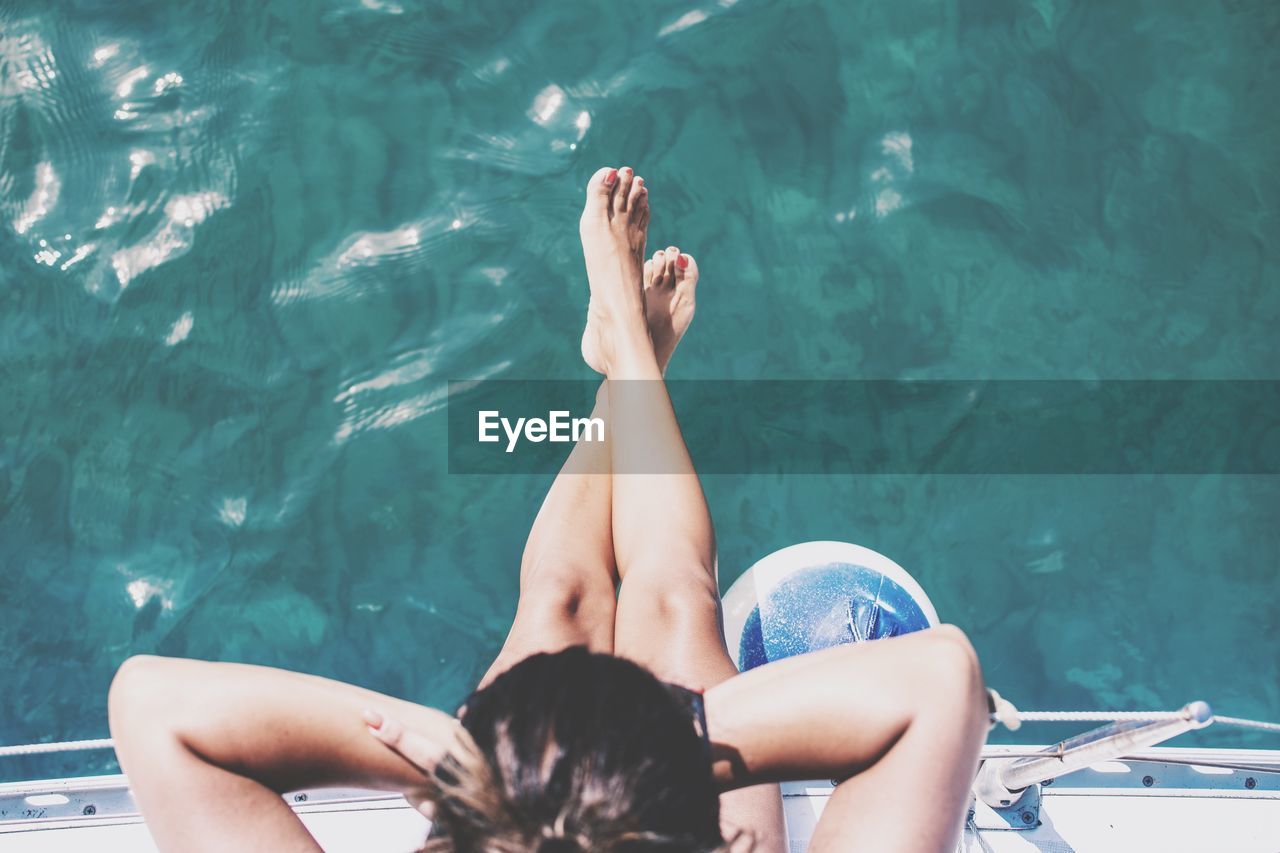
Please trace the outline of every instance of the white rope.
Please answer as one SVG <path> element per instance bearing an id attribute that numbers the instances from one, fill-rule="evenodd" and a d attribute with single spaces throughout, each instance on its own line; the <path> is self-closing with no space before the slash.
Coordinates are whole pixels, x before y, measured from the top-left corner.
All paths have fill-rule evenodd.
<path id="1" fill-rule="evenodd" d="M 1017 711 L 1017 718 L 1023 722 L 1114 722 L 1118 721 L 1139 722 L 1152 722 L 1186 718 L 1182 712 L 1139 711 L 1131 712 L 1077 711 L 1045 711 L 1033 712 Z"/>
<path id="2" fill-rule="evenodd" d="M 0 757 L 8 757 L 102 749 L 110 749 L 114 747 L 114 742 L 111 738 L 100 739 L 4 746 L 0 746 Z"/>
<path id="3" fill-rule="evenodd" d="M 1003 724 L 1010 730 L 1016 730 L 1024 722 L 1156 722 L 1187 719 L 1186 710 L 1172 711 L 1020 711 L 994 690 L 989 690 L 991 708 L 990 720 L 992 725 Z M 1280 723 L 1262 721 L 1218 715 L 1213 715 L 1210 722 L 1224 725 L 1280 733 Z"/>
<path id="4" fill-rule="evenodd" d="M 1219 716 L 1214 715 L 1214 722 L 1246 728 L 1251 728 L 1259 730 L 1280 733 L 1280 724 L 1270 722 L 1258 721 L 1240 718 Z"/>
<path id="5" fill-rule="evenodd" d="M 972 837 L 978 844 L 981 849 L 981 853 L 996 853 L 984 838 L 976 822 L 975 815 L 971 810 L 966 817 L 966 828 L 970 831 Z M 961 841 L 962 845 L 964 840 L 962 837 Z"/>

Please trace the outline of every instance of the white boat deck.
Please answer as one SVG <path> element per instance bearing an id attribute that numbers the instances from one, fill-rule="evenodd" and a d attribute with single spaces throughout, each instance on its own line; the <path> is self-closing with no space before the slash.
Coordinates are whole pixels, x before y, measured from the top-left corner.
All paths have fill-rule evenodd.
<path id="1" fill-rule="evenodd" d="M 969 853 L 1038 853 L 1159 851 L 1163 853 L 1277 853 L 1280 849 L 1280 751 L 1153 749 L 1133 759 L 1109 762 L 1066 776 L 1043 788 L 1039 817 L 1027 820 L 1025 829 L 993 828 L 1001 822 L 984 805 L 976 804 L 972 822 L 980 829 L 967 828 L 960 849 Z M 71 851 L 150 853 L 156 849 L 134 807 L 123 776 L 0 784 L 0 852 L 5 853 L 64 853 Z M 396 796 L 358 791 L 304 791 L 286 797 L 325 850 L 334 853 L 402 853 L 415 850 L 425 838 L 430 824 Z M 783 789 L 791 851 L 804 851 L 831 790 L 830 782 L 786 784 Z M 905 792 L 901 819 L 909 821 L 930 807 L 927 802 L 911 802 L 909 791 Z M 853 838 L 849 849 L 870 849 Z M 1201 766 L 1187 761 L 1211 761 L 1216 766 Z"/>

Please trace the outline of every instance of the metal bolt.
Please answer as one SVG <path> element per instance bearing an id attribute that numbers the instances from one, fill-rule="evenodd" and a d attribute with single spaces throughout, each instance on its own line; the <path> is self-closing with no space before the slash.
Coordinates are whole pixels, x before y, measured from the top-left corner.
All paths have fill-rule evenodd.
<path id="1" fill-rule="evenodd" d="M 1147 775 L 1142 778 L 1142 783 L 1144 787 L 1152 787 L 1154 783 L 1154 779 L 1151 775 Z"/>
<path id="2" fill-rule="evenodd" d="M 96 814 L 96 807 L 91 804 L 85 806 L 82 811 L 82 815 L 91 816 Z"/>
<path id="3" fill-rule="evenodd" d="M 1245 780 L 1245 787 L 1251 790 L 1255 788 L 1257 784 L 1256 778 L 1252 777 L 1247 777 Z"/>
<path id="4" fill-rule="evenodd" d="M 1022 822 L 1026 825 L 1031 825 L 1035 820 L 1035 816 L 1029 811 L 1024 811 L 1021 815 Z"/>
<path id="5" fill-rule="evenodd" d="M 305 793 L 299 793 L 294 795 L 294 802 L 300 803 L 308 801 L 308 795 Z"/>

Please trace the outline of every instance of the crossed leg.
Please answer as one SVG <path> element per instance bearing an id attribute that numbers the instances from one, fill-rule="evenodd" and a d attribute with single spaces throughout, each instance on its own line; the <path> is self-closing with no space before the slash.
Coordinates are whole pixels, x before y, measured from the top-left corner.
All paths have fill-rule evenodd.
<path id="1" fill-rule="evenodd" d="M 484 687 L 497 675 L 530 655 L 582 644 L 597 652 L 614 653 L 615 617 L 619 577 L 613 543 L 612 468 L 607 384 L 602 384 L 591 417 L 606 421 L 605 441 L 577 443 L 552 485 L 534 521 L 522 556 L 519 599 L 513 624 L 502 649 L 479 684 Z M 644 264 L 645 291 L 652 289 L 647 320 L 663 372 L 693 316 L 693 287 L 696 282 L 696 267 L 689 269 L 678 288 L 675 273 L 678 250 L 674 246 Z M 598 224 L 593 214 L 602 213 L 637 232 L 641 251 L 650 214 L 643 180 L 626 167 L 614 173 L 613 183 L 606 187 L 603 180 L 611 170 L 599 170 L 587 191 L 594 196 L 583 215 L 584 246 Z M 582 343 L 584 359 L 600 371 L 596 346 L 597 325 L 589 321 Z M 605 211 L 596 204 L 602 191 L 607 197 Z"/>
<path id="2" fill-rule="evenodd" d="M 612 537 L 612 485 L 607 386 L 602 383 L 591 417 L 605 420 L 605 441 L 578 441 L 554 481 L 532 525 L 521 560 L 519 601 L 512 626 L 504 645 L 478 685 L 484 688 L 494 677 L 534 653 L 557 651 L 573 645 L 583 645 L 595 652 L 612 653 L 618 576 Z M 602 187 L 605 175 L 612 171 L 616 192 L 609 197 L 610 209 L 640 226 L 643 248 L 643 229 L 647 227 L 649 209 L 643 183 L 630 169 L 599 171 L 592 186 Z M 593 360 L 594 334 L 584 334 L 582 352 L 589 365 Z M 584 212 L 583 229 L 589 225 Z"/>
<path id="3" fill-rule="evenodd" d="M 672 246 L 642 263 L 649 213 L 644 182 L 629 170 L 601 169 L 590 181 L 580 228 L 593 295 L 581 349 L 588 364 L 611 378 L 640 380 L 602 385 L 593 417 L 603 415 L 606 424 L 628 424 L 621 437 L 607 426 L 605 443 L 580 443 L 572 452 L 536 518 L 522 560 L 520 601 L 509 638 L 481 684 L 530 654 L 579 644 L 633 659 L 665 680 L 703 690 L 737 674 L 723 642 L 711 518 L 661 380 L 670 358 L 693 318 L 698 270 L 695 260 Z M 785 849 L 780 797 L 776 786 L 760 786 L 724 795 L 721 806 L 727 835 L 743 830 L 762 852 Z M 621 327 L 635 334 L 619 354 L 615 332 Z M 664 474 L 627 473 L 651 468 Z M 616 299 L 619 290 L 629 291 L 626 299 Z M 619 311 L 628 315 L 619 326 Z"/>

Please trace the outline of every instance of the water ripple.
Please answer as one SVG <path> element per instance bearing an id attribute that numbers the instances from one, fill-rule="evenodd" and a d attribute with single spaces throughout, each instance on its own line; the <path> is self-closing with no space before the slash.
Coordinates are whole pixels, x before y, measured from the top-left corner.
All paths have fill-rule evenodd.
<path id="1" fill-rule="evenodd" d="M 587 292 L 576 225 L 586 176 L 601 163 L 636 165 L 651 187 L 653 243 L 697 252 L 706 279 L 698 321 L 672 366 L 680 377 L 1271 377 L 1276 361 L 1278 243 L 1273 2 L 1069 4 L 664 0 L 641 4 L 422 3 L 417 0 L 319 0 L 315 3 L 0 3 L 0 555 L 9 603 L 1 609 L 0 742 L 100 734 L 103 706 L 67 685 L 103 684 L 125 653 L 145 651 L 251 659 L 318 671 L 429 700 L 464 694 L 504 635 L 518 586 L 519 535 L 475 535 L 496 517 L 526 520 L 546 484 L 446 477 L 444 395 L 448 379 L 584 376 L 578 345 Z M 1171 600 L 1274 602 L 1276 483 L 821 480 L 708 483 L 712 509 L 727 519 L 723 565 L 741 567 L 805 531 L 870 538 L 925 577 L 933 597 L 990 648 L 1026 652 L 1004 672 L 1076 672 L 1073 687 L 1018 677 L 1029 702 L 1073 704 L 1083 692 L 1169 695 L 1199 665 L 1221 691 L 1279 682 L 1273 665 L 1242 679 L 1213 663 L 1256 640 L 1250 620 L 1220 620 L 1172 650 L 1152 647 Z M 1118 590 L 1152 565 L 1168 593 L 1137 609 Z M 1204 592 L 1202 566 L 1224 566 L 1221 586 Z M 406 645 L 431 666 L 401 667 Z M 1118 641 L 1097 645 L 1098 624 Z"/>
<path id="2" fill-rule="evenodd" d="M 197 226 L 214 210 L 227 207 L 235 195 L 235 153 L 220 141 L 225 135 L 209 132 L 210 123 L 224 116 L 226 105 L 207 100 L 225 93 L 225 77 L 213 65 L 200 69 L 193 88 L 189 74 L 158 58 L 161 52 L 126 38 L 98 39 L 90 28 L 58 27 L 50 38 L 39 19 L 22 19 L 7 27 L 0 41 L 2 93 L 10 105 L 0 113 L 0 188 L 4 189 L 3 211 L 10 217 L 13 232 L 28 241 L 33 260 L 71 277 L 90 293 L 112 302 L 137 277 L 188 252 Z M 12 198 L 25 194 L 25 200 L 15 208 Z"/>

